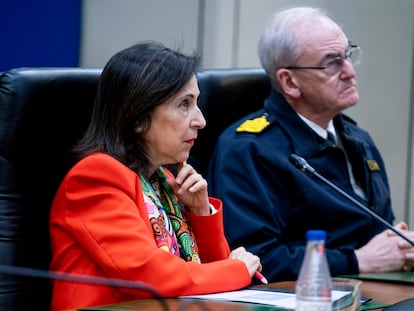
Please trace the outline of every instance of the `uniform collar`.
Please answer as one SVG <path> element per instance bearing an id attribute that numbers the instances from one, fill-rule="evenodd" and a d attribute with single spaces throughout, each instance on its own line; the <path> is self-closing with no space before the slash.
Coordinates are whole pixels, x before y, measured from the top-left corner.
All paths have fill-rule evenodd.
<path id="1" fill-rule="evenodd" d="M 323 147 L 327 133 L 323 128 L 324 133 L 320 133 L 317 131 L 301 118 L 285 99 L 282 95 L 272 89 L 271 95 L 264 101 L 264 109 L 268 115 L 268 119 L 271 123 L 276 122 L 286 131 L 287 135 L 291 137 L 291 141 L 294 146 L 295 151 L 300 155 L 310 154 L 318 151 Z M 333 121 L 331 127 L 334 128 L 333 123 L 336 122 L 341 122 L 341 120 Z M 342 117 L 338 116 L 334 119 L 339 119 Z"/>
<path id="2" fill-rule="evenodd" d="M 336 139 L 337 141 L 335 128 L 333 124 L 333 120 L 330 120 L 326 129 L 323 128 L 314 122 L 308 119 L 302 115 L 298 113 L 297 113 L 300 118 L 316 133 L 322 138 L 326 140 L 328 137 L 328 132 L 332 134 L 336 142 Z"/>

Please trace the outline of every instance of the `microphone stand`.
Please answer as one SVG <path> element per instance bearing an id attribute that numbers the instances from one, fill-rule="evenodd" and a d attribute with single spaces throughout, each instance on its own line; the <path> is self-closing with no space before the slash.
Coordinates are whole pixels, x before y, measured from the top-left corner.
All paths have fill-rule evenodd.
<path id="1" fill-rule="evenodd" d="M 314 176 L 321 180 L 335 190 L 358 206 L 366 212 L 386 226 L 388 228 L 405 240 L 414 247 L 414 241 L 412 241 L 406 236 L 400 232 L 390 224 L 383 219 L 370 209 L 365 206 L 358 201 L 347 193 L 328 180 L 317 172 L 313 167 L 309 165 L 307 161 L 301 157 L 295 154 L 291 154 L 289 158 L 290 162 L 297 168 L 306 173 L 312 176 Z"/>

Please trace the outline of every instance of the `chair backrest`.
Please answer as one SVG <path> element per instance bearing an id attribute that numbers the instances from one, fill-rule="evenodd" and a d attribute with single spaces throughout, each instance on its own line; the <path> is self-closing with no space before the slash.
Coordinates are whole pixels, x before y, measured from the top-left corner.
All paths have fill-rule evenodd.
<path id="1" fill-rule="evenodd" d="M 99 77 L 101 73 L 101 69 L 75 68 L 20 68 L 0 73 L 0 265 L 24 267 L 47 270 L 51 261 L 48 226 L 49 208 L 55 192 L 61 180 L 72 164 L 69 151 L 74 142 L 80 137 L 89 122 Z M 209 160 L 218 136 L 223 129 L 238 118 L 261 107 L 263 99 L 268 95 L 270 87 L 267 77 L 262 69 L 221 69 L 199 71 L 198 77 L 201 94 L 199 104 L 207 119 L 207 127 L 200 132 L 199 138 L 191 153 L 190 161 L 202 174 L 206 174 Z M 49 280 L 37 277 L 31 278 L 12 275 L 4 272 L 0 274 L 0 310 L 26 310 L 30 309 L 49 310 L 51 286 Z"/>

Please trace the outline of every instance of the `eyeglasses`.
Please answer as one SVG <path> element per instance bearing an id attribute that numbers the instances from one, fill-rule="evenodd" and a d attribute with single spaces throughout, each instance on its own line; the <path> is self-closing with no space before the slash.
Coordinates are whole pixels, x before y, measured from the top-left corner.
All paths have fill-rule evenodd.
<path id="1" fill-rule="evenodd" d="M 329 54 L 324 58 L 327 59 L 327 63 L 322 66 L 291 66 L 285 67 L 286 69 L 297 70 L 307 69 L 314 70 L 325 70 L 328 74 L 333 75 L 338 72 L 342 70 L 345 61 L 350 61 L 354 67 L 360 63 L 362 55 L 362 51 L 360 45 L 350 45 L 345 52 L 345 55 L 343 56 L 339 54 Z"/>

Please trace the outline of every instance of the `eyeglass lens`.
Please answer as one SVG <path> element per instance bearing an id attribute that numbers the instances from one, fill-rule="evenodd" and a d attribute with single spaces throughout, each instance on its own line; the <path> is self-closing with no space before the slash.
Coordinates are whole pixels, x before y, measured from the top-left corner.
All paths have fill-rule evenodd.
<path id="1" fill-rule="evenodd" d="M 350 46 L 348 50 L 346 54 L 348 54 L 345 56 L 349 57 L 350 60 L 354 67 L 355 66 L 360 65 L 362 54 L 361 48 L 358 46 Z"/>

